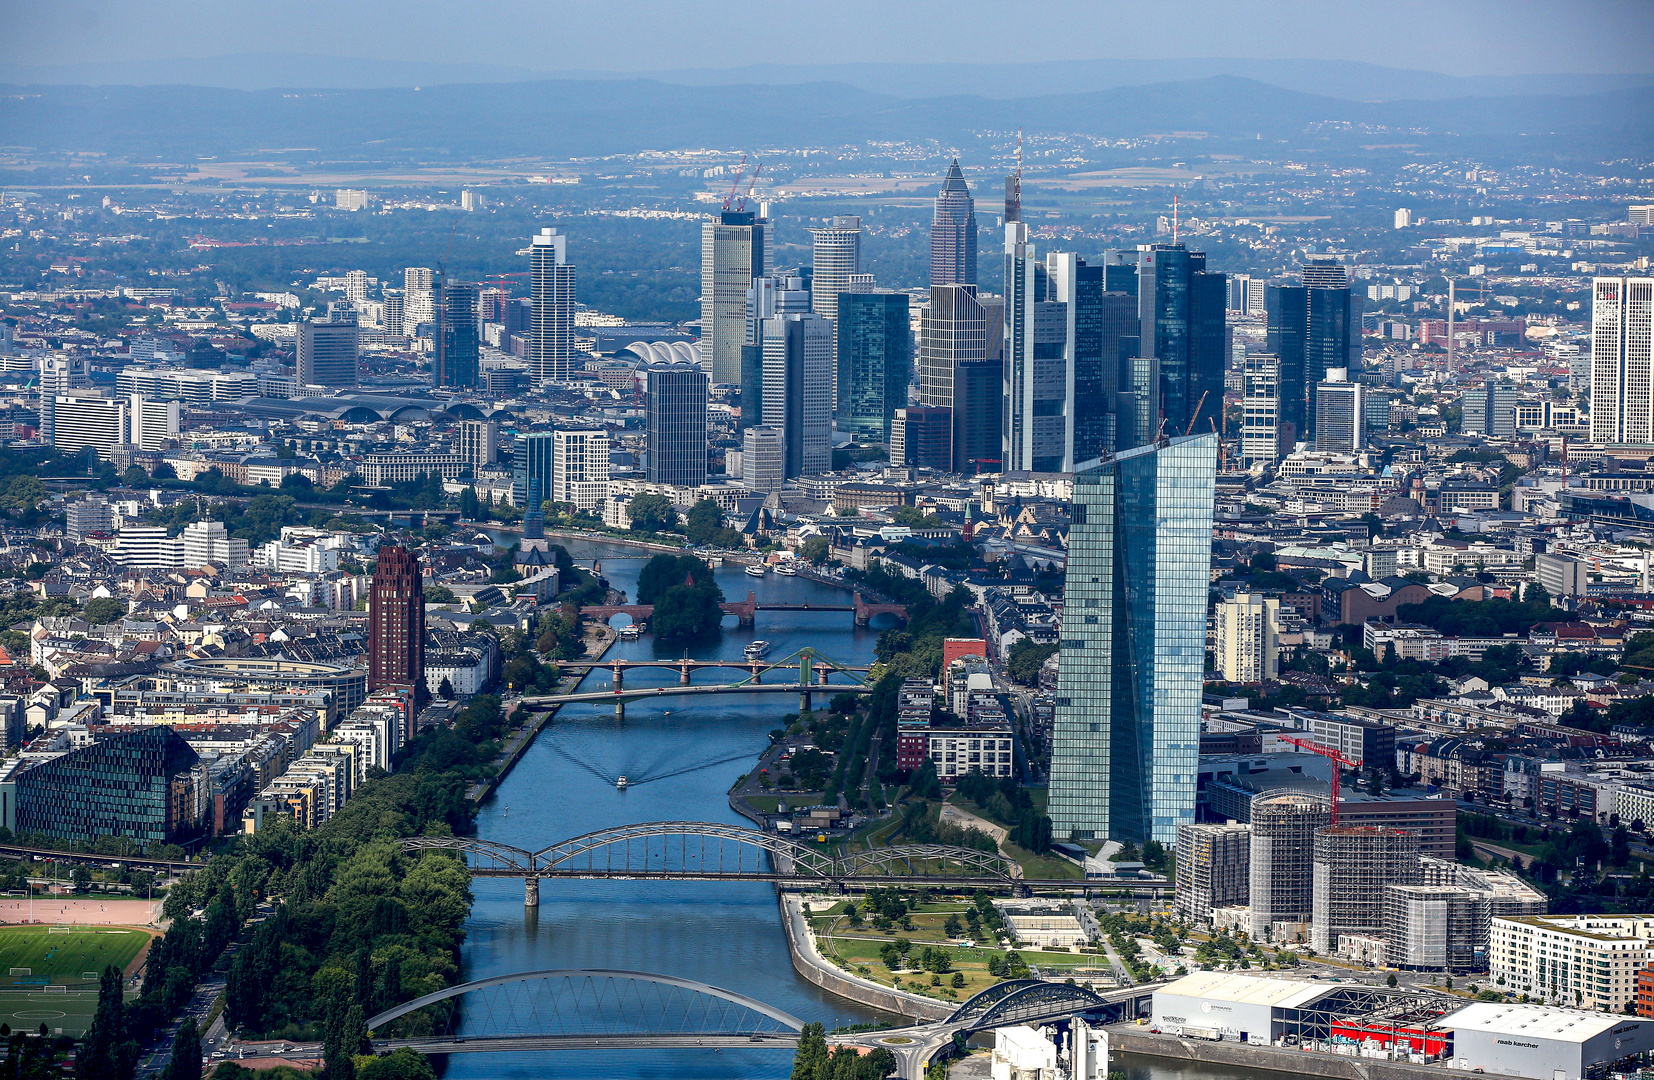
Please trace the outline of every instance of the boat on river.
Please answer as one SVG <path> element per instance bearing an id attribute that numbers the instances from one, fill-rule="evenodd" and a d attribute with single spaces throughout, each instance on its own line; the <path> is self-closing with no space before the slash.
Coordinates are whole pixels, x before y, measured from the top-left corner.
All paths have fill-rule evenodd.
<path id="1" fill-rule="evenodd" d="M 767 571 L 763 564 L 748 564 L 745 568 L 745 573 L 750 576 L 759 577 L 764 577 Z"/>
<path id="2" fill-rule="evenodd" d="M 779 564 L 775 567 L 775 571 L 778 575 L 785 576 L 796 576 L 799 572 L 797 566 L 789 562 L 784 562 Z"/>
<path id="3" fill-rule="evenodd" d="M 632 641 L 636 640 L 640 637 L 641 631 L 637 624 L 629 624 L 622 627 L 617 630 L 617 636 L 619 640 L 628 641 Z"/>
<path id="4" fill-rule="evenodd" d="M 768 640 L 758 639 L 748 644 L 744 650 L 745 657 L 749 660 L 757 660 L 768 654 L 771 649 L 771 644 Z"/>
<path id="5" fill-rule="evenodd" d="M 628 778 L 624 775 L 617 777 L 615 784 L 618 790 L 625 790 L 629 785 Z"/>

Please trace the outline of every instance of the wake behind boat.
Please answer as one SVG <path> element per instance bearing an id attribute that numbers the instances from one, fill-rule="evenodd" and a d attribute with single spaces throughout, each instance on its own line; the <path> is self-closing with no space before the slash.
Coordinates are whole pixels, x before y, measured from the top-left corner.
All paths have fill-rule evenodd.
<path id="1" fill-rule="evenodd" d="M 765 640 L 759 639 L 750 643 L 745 647 L 744 654 L 748 660 L 757 660 L 768 654 L 771 649 L 771 643 Z"/>

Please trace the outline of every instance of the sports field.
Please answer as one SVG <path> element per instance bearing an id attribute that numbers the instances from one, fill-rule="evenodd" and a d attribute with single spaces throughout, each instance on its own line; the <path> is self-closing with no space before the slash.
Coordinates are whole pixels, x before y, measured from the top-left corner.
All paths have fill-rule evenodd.
<path id="1" fill-rule="evenodd" d="M 47 926 L 14 926 L 0 926 L 0 988 L 48 983 L 72 984 L 98 981 L 105 966 L 112 964 L 124 971 L 148 941 L 150 936 L 141 930 L 116 927 L 74 927 L 67 932 Z"/>
<path id="2" fill-rule="evenodd" d="M 44 1022 L 50 1031 L 79 1037 L 90 1023 L 97 1003 L 97 982 L 104 967 L 112 963 L 124 972 L 151 938 L 149 934 L 137 929 L 113 927 L 75 927 L 53 933 L 50 926 L 0 926 L 0 1021 L 15 1030 L 36 1030 Z"/>

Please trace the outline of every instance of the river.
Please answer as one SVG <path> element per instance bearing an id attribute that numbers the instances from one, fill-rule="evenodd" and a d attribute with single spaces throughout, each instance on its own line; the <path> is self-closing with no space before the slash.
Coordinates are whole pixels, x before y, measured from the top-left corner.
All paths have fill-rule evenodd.
<path id="1" fill-rule="evenodd" d="M 477 877 L 464 957 L 466 979 L 538 969 L 610 968 L 672 975 L 735 990 L 801 1017 L 833 1026 L 890 1018 L 821 991 L 797 975 L 790 964 L 772 886 L 759 883 L 543 882 L 538 912 L 525 911 L 521 881 Z M 481 810 L 477 835 L 530 849 L 608 826 L 659 820 L 694 820 L 746 824 L 727 805 L 726 792 L 798 701 L 787 695 L 734 695 L 703 701 L 688 699 L 629 703 L 625 723 L 616 723 L 611 706 L 566 706 Z M 791 1053 L 771 1051 L 627 1050 L 451 1055 L 444 1075 L 452 1080 L 507 1077 L 595 1080 L 654 1077 L 780 1080 L 789 1074 Z M 720 639 L 690 647 L 693 658 L 736 658 L 754 637 L 772 641 L 771 661 L 809 645 L 841 663 L 870 662 L 879 629 L 855 628 L 848 613 L 760 612 L 754 630 L 727 628 Z M 797 577 L 751 577 L 738 568 L 719 568 L 716 578 L 730 600 L 755 590 L 761 602 L 841 604 L 850 598 L 844 590 Z M 1274 1074 L 1132 1057 L 1114 1063 L 1132 1080 L 1283 1080 Z M 585 541 L 560 541 L 583 567 L 597 557 L 609 582 L 635 599 L 637 578 L 646 560 L 635 548 Z M 614 644 L 607 658 L 666 659 L 684 655 L 649 638 Z M 628 686 L 674 683 L 678 673 L 669 669 L 628 673 Z M 739 671 L 696 672 L 696 681 L 737 680 Z M 587 676 L 586 690 L 612 685 L 608 672 Z M 612 777 L 625 774 L 634 786 L 617 791 Z M 480 1024 L 467 1014 L 460 1031 Z"/>
<path id="2" fill-rule="evenodd" d="M 465 978 L 473 979 L 528 969 L 605 968 L 668 974 L 732 989 L 828 1027 L 880 1018 L 874 1011 L 826 994 L 796 975 L 789 960 L 772 886 L 759 883 L 544 882 L 538 914 L 526 915 L 519 881 L 478 877 L 465 950 Z M 787 695 L 733 695 L 702 701 L 683 699 L 628 704 L 625 723 L 616 723 L 611 706 L 565 706 L 479 813 L 478 836 L 532 849 L 607 826 L 662 819 L 746 823 L 727 806 L 726 791 L 765 745 L 783 714 L 797 710 L 797 699 Z M 791 1054 L 771 1051 L 621 1051 L 452 1055 L 447 1077 L 783 1077 Z M 753 631 L 727 627 L 721 638 L 689 648 L 694 658 L 739 658 L 746 644 L 759 636 L 772 642 L 771 661 L 809 645 L 841 663 L 869 662 L 879 630 L 854 627 L 849 613 L 761 612 Z M 850 600 L 846 591 L 797 577 L 754 578 L 735 567 L 717 569 L 717 581 L 731 600 L 755 590 L 761 602 L 844 604 Z M 633 599 L 644 560 L 636 549 L 582 541 L 559 541 L 583 567 L 601 558 L 604 577 Z M 616 642 L 606 658 L 653 659 L 681 657 L 685 650 L 659 645 L 648 635 L 637 642 Z M 627 686 L 677 683 L 675 670 L 628 672 Z M 740 679 L 738 670 L 697 672 L 696 682 Z M 586 690 L 611 686 L 609 673 L 598 671 L 582 683 Z M 611 778 L 624 773 L 634 786 L 617 791 Z"/>

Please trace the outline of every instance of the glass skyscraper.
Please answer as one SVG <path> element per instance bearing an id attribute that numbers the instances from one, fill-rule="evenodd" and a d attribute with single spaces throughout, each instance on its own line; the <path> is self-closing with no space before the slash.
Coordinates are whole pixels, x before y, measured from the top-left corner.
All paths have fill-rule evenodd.
<path id="1" fill-rule="evenodd" d="M 973 201 L 956 157 L 949 168 L 942 187 L 935 200 L 931 238 L 930 286 L 934 287 L 958 284 L 976 285 L 977 281 L 977 230 Z"/>
<path id="2" fill-rule="evenodd" d="M 1067 566 L 1049 801 L 1054 834 L 1064 837 L 1175 844 L 1178 826 L 1194 821 L 1214 489 L 1219 436 L 1211 431 L 1141 446 L 1076 473 Z"/>
<path id="3" fill-rule="evenodd" d="M 438 314 L 441 326 L 433 374 L 434 386 L 475 387 L 478 381 L 480 348 L 477 313 L 478 286 L 469 283 L 444 281 L 440 289 L 441 305 Z"/>
<path id="4" fill-rule="evenodd" d="M 684 487 L 697 487 L 706 484 L 708 467 L 707 410 L 709 379 L 703 367 L 683 361 L 645 365 L 642 370 L 646 378 L 647 481 Z"/>
<path id="5" fill-rule="evenodd" d="M 765 235 L 767 223 L 752 212 L 724 210 L 718 220 L 702 223 L 702 287 L 701 306 L 703 363 L 713 383 L 730 384 L 741 381 L 742 346 L 747 340 L 747 297 L 755 279 L 765 275 Z"/>
<path id="6" fill-rule="evenodd" d="M 898 293 L 841 292 L 838 302 L 839 322 L 837 338 L 837 410 L 839 430 L 888 443 L 894 411 L 905 406 L 912 367 L 912 336 L 906 295 Z"/>
<path id="7" fill-rule="evenodd" d="M 1157 398 L 1145 412 L 1158 429 L 1160 418 L 1166 423 L 1162 435 L 1177 435 L 1187 432 L 1215 431 L 1223 408 L 1224 374 L 1228 361 L 1226 315 L 1228 286 L 1225 274 L 1206 272 L 1206 255 L 1175 244 L 1139 249 L 1137 270 L 1140 325 L 1139 357 L 1152 360 L 1159 371 L 1139 370 L 1137 391 Z M 1156 430 L 1138 431 L 1134 442 L 1152 442 Z"/>
<path id="8" fill-rule="evenodd" d="M 1359 313 L 1342 266 L 1313 261 L 1305 264 L 1302 286 L 1270 286 L 1265 289 L 1267 335 L 1266 352 L 1279 358 L 1280 422 L 1283 443 L 1303 441 L 1315 433 L 1314 389 L 1332 369 L 1345 368 L 1353 375 L 1360 370 Z"/>

